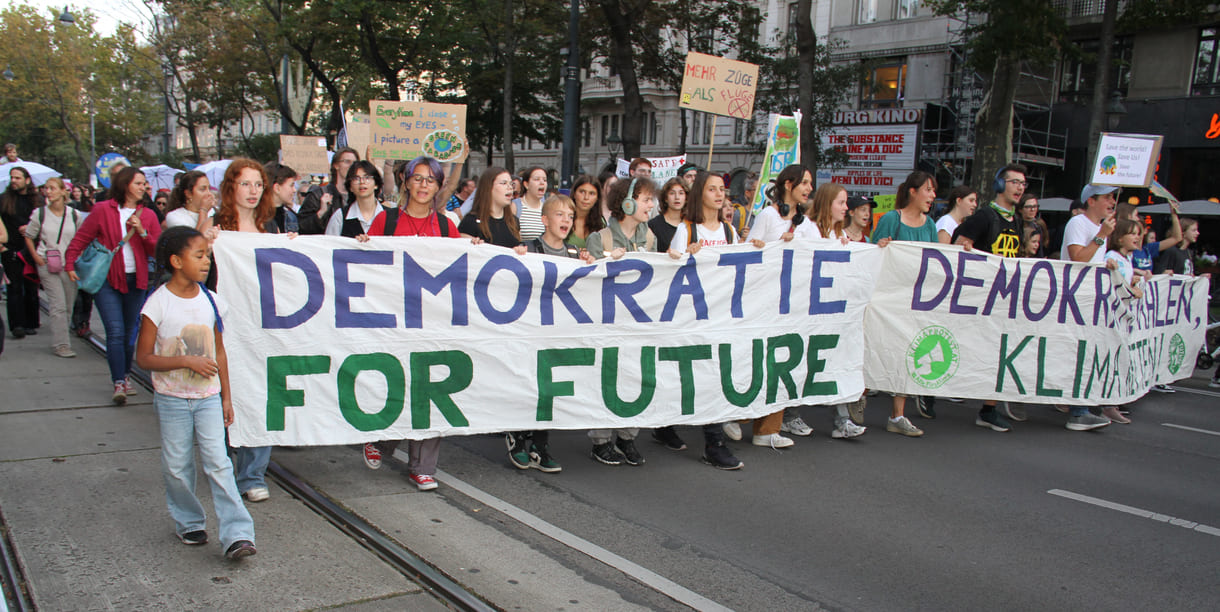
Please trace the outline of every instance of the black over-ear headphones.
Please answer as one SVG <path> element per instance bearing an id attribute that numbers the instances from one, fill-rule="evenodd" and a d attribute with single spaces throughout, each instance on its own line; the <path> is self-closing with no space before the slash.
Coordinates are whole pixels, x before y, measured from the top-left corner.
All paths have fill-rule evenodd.
<path id="1" fill-rule="evenodd" d="M 996 194 L 1006 191 L 1006 181 L 1003 177 L 1006 169 L 1002 168 L 996 172 L 993 184 L 993 188 Z"/>
<path id="2" fill-rule="evenodd" d="M 627 192 L 626 198 L 623 199 L 621 206 L 625 216 L 631 216 L 636 212 L 637 204 L 633 196 L 637 180 L 637 178 L 633 178 Z"/>

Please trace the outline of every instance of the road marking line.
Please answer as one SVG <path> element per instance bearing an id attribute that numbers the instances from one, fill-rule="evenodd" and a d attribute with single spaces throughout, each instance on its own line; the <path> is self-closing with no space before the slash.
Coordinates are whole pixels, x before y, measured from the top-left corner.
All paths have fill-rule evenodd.
<path id="1" fill-rule="evenodd" d="M 711 610 L 728 612 L 732 609 L 703 596 L 627 559 L 546 521 L 526 511 L 477 488 L 442 470 L 437 470 L 436 478 L 455 490 L 507 515 L 542 534 L 622 572 L 639 582 L 685 605 L 697 610 Z M 401 450 L 395 450 L 394 457 L 405 463 L 409 462 L 409 455 Z"/>
<path id="2" fill-rule="evenodd" d="M 1211 397 L 1220 397 L 1220 393 L 1217 392 L 1180 386 L 1172 386 L 1175 390 L 1193 394 Z"/>
<path id="3" fill-rule="evenodd" d="M 1220 436 L 1220 432 L 1202 429 L 1186 426 L 1168 423 L 1161 423 L 1162 426 L 1184 430 L 1212 435 L 1216 436 Z"/>
<path id="4" fill-rule="evenodd" d="M 1050 489 L 1047 493 L 1058 496 L 1149 519 L 1215 536 L 1220 537 L 1220 528 L 1213 527 L 1195 522 L 1125 505 L 1060 489 Z"/>

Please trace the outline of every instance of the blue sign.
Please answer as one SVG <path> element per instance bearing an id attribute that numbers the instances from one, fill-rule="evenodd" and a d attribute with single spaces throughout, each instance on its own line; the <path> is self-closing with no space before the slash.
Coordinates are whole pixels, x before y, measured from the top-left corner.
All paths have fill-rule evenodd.
<path id="1" fill-rule="evenodd" d="M 95 164 L 95 174 L 100 185 L 105 188 L 110 188 L 110 171 L 116 165 L 120 165 L 131 166 L 131 162 L 121 154 L 112 152 L 104 154 L 98 158 Z"/>

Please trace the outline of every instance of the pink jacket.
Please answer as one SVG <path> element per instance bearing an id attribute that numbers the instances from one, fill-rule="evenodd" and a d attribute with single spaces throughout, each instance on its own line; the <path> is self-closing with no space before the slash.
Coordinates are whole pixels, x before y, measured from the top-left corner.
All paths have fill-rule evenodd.
<path id="1" fill-rule="evenodd" d="M 75 270 L 75 261 L 82 251 L 96 238 L 107 249 L 114 249 L 126 234 L 126 229 L 120 229 L 119 204 L 114 200 L 107 200 L 96 204 L 79 228 L 75 236 L 69 245 L 65 257 L 65 269 L 70 272 Z M 154 212 L 142 206 L 137 211 L 147 236 L 141 238 L 138 233 L 133 234 L 130 244 L 136 260 L 137 289 L 147 289 L 149 285 L 149 273 L 147 259 L 155 253 L 155 246 L 162 229 Z M 107 278 L 108 284 L 121 293 L 128 293 L 125 269 L 124 253 L 121 249 L 114 254 Z"/>

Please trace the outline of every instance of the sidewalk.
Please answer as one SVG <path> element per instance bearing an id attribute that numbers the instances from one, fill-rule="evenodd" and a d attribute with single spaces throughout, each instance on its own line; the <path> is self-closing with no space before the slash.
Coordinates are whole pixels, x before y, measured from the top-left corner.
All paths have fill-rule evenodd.
<path id="1" fill-rule="evenodd" d="M 214 520 L 209 519 L 209 545 L 191 548 L 178 542 L 165 503 L 161 474 L 158 427 L 149 391 L 141 387 L 123 408 L 110 405 L 111 386 L 105 359 L 82 340 L 73 338 L 74 360 L 55 357 L 42 334 L 16 341 L 9 336 L 0 363 L 0 511 L 28 583 L 33 604 L 43 610 L 254 609 L 444 610 L 446 605 L 270 481 L 271 499 L 247 505 L 255 521 L 258 554 L 237 564 L 222 559 Z M 625 597 L 617 569 L 601 566 L 593 572 L 566 561 L 550 541 L 525 527 L 504 527 L 513 520 L 479 506 L 441 481 L 441 492 L 418 492 L 405 477 L 405 465 L 393 460 L 376 473 L 365 468 L 357 450 L 349 447 L 276 448 L 272 460 L 280 464 L 500 609 L 630 610 L 683 607 L 662 595 L 643 605 Z M 206 479 L 199 477 L 196 489 L 211 517 L 211 501 Z"/>

